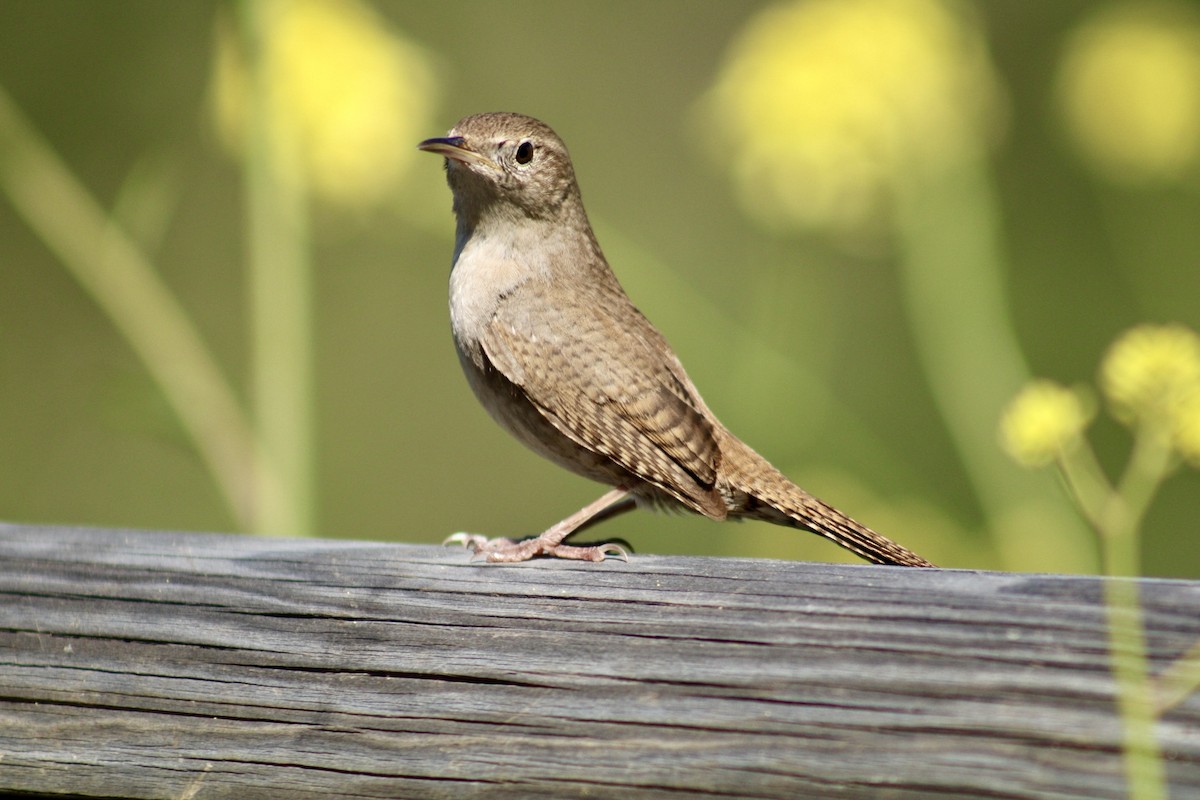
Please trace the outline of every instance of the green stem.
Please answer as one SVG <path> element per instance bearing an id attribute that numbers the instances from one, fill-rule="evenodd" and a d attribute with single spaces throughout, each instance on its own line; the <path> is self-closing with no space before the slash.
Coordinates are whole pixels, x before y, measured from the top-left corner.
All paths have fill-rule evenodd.
<path id="1" fill-rule="evenodd" d="M 1116 701 L 1123 728 L 1123 749 L 1126 777 L 1130 797 L 1136 800 L 1161 800 L 1166 798 L 1165 780 L 1160 750 L 1155 732 L 1156 706 L 1153 686 L 1149 679 L 1137 584 L 1135 578 L 1107 576 L 1104 585 L 1111 662 L 1117 685 Z M 1106 548 L 1105 559 L 1111 563 L 1130 559 L 1130 554 L 1122 551 L 1135 550 L 1114 539 L 1112 546 Z"/>
<path id="2" fill-rule="evenodd" d="M 1095 572 L 1095 562 L 1088 534 L 1055 486 L 1043 477 L 1014 467 L 996 445 L 993 423 L 1016 391 L 1030 379 L 1007 309 L 1004 265 L 999 238 L 997 204 L 982 155 L 939 169 L 914 170 L 896 187 L 897 231 L 899 235 L 903 297 L 917 352 L 933 396 L 988 521 L 998 552 L 1005 553 L 1011 566 L 1027 565 L 1028 552 L 1041 552 L 1043 570 Z M 1056 531 L 1057 548 L 1049 548 L 1042 535 L 1047 527 Z"/>
<path id="3" fill-rule="evenodd" d="M 1104 522 L 1104 512 L 1116 491 L 1107 479 L 1086 439 L 1081 438 L 1063 453 L 1059 461 L 1062 474 L 1068 486 L 1070 496 L 1074 499 L 1081 513 L 1098 535 L 1103 536 Z"/>
<path id="4" fill-rule="evenodd" d="M 1137 554 L 1135 541 L 1138 528 L 1151 501 L 1171 467 L 1171 452 L 1168 434 L 1157 425 L 1144 422 L 1137 430 L 1130 462 L 1117 488 L 1125 511 L 1125 518 L 1117 520 L 1111 535 L 1129 539 L 1132 550 L 1127 563 L 1130 571 L 1123 573 L 1115 573 L 1110 570 L 1109 574 L 1140 575 L 1140 559 Z"/>
<path id="5" fill-rule="evenodd" d="M 139 357 L 177 415 L 240 527 L 250 528 L 255 506 L 253 474 L 271 480 L 270 465 L 259 455 L 252 430 L 230 386 L 182 306 L 132 239 L 111 219 L 40 136 L 7 95 L 0 88 L 0 183 L 17 211 L 103 311 Z"/>
<path id="6" fill-rule="evenodd" d="M 270 28 L 272 3 L 259 0 L 241 2 L 241 28 L 251 75 L 249 128 L 245 153 L 246 192 L 249 221 L 249 279 L 253 321 L 253 382 L 254 416 L 261 440 L 279 470 L 279 482 L 261 481 L 262 499 L 258 521 L 259 532 L 275 535 L 312 535 L 315 525 L 314 433 L 310 250 L 306 193 L 297 153 L 296 132 L 279 113 L 275 93 L 279 88 L 264 53 L 264 38 Z"/>
<path id="7" fill-rule="evenodd" d="M 1116 702 L 1122 723 L 1125 770 L 1130 796 L 1139 800 L 1160 800 L 1166 796 L 1162 759 L 1155 732 L 1156 716 L 1155 688 L 1149 677 L 1136 577 L 1140 573 L 1137 532 L 1150 500 L 1170 468 L 1170 452 L 1165 436 L 1152 426 L 1144 425 L 1137 430 L 1132 458 L 1116 490 L 1103 491 L 1107 485 L 1086 443 L 1065 456 L 1060 463 L 1086 518 L 1092 522 L 1100 535 L 1106 576 L 1104 587 L 1110 654 L 1116 685 Z"/>
<path id="8" fill-rule="evenodd" d="M 1186 653 L 1172 663 L 1159 675 L 1157 683 L 1157 710 L 1160 715 L 1182 702 L 1194 692 L 1200 690 L 1200 641 L 1196 641 Z"/>

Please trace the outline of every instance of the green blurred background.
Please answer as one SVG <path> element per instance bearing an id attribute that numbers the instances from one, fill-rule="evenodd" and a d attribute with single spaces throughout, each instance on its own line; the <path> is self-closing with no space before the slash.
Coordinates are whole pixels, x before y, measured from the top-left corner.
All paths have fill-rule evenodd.
<path id="1" fill-rule="evenodd" d="M 741 155 L 738 134 L 714 132 L 712 93 L 746 29 L 775 4 L 752 2 L 377 2 L 367 5 L 381 28 L 417 54 L 432 80 L 408 82 L 413 108 L 379 108 L 415 131 L 405 149 L 474 112 L 512 109 L 545 119 L 567 140 L 600 242 L 634 302 L 667 334 L 709 404 L 725 424 L 805 487 L 941 565 L 1038 571 L 1093 569 L 1092 541 L 1058 513 L 1003 513 L 984 499 L 947 420 L 920 336 L 926 307 L 909 296 L 904 270 L 927 247 L 972 258 L 956 196 L 937 199 L 938 181 L 915 181 L 923 228 L 916 246 L 885 210 L 849 226 L 764 222 L 739 196 L 729 167 Z M 330 202 L 314 188 L 308 210 L 314 305 L 315 535 L 432 543 L 459 529 L 499 535 L 531 535 L 598 496 L 602 489 L 539 460 L 492 423 L 466 388 L 450 340 L 445 297 L 454 223 L 439 160 L 413 151 L 384 195 L 362 203 Z M 189 314 L 247 409 L 252 401 L 245 171 L 212 122 L 217 19 L 237 11 L 210 2 L 8 0 L 0 5 L 0 87 L 101 206 L 127 208 L 122 221 Z M 1056 87 L 1066 46 L 1101 6 L 1090 2 L 1015 0 L 949 7 L 984 42 L 994 84 L 981 165 L 970 173 L 983 221 L 1006 297 L 993 292 L 1032 375 L 1092 385 L 1102 353 L 1121 331 L 1145 321 L 1200 325 L 1200 194 L 1195 160 L 1131 179 L 1098 168 L 1068 133 Z M 0 518 L 15 521 L 177 529 L 235 530 L 248 526 L 230 511 L 159 388 L 116 328 L 4 194 L 0 194 Z M 731 525 L 641 512 L 598 529 L 629 540 L 639 552 L 854 560 L 820 539 L 757 523 Z M 1200 475 L 1184 467 L 1163 486 L 1143 531 L 1143 569 L 1149 575 L 1200 577 Z M 1054 472 L 1026 473 L 1003 459 L 992 414 L 973 420 L 1016 492 L 1062 497 Z M 1129 433 L 1102 414 L 1089 434 L 1111 475 L 1123 468 Z M 768 127 L 757 134 L 785 149 L 787 132 Z M 994 354 L 983 347 L 975 359 L 986 376 Z M 1162 6 L 1191 23 L 1192 5 Z"/>

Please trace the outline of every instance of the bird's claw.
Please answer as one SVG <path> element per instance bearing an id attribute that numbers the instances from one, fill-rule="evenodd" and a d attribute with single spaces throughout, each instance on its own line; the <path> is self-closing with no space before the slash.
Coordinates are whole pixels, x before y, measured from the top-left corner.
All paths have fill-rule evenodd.
<path id="1" fill-rule="evenodd" d="M 582 546 L 566 545 L 539 537 L 518 541 L 502 537 L 490 538 L 477 534 L 458 532 L 443 540 L 443 546 L 458 544 L 472 551 L 473 556 L 484 555 L 487 561 L 513 563 L 528 560 L 538 555 L 559 558 L 600 562 L 611 556 L 628 563 L 628 552 L 620 545 L 608 543 L 592 546 Z"/>

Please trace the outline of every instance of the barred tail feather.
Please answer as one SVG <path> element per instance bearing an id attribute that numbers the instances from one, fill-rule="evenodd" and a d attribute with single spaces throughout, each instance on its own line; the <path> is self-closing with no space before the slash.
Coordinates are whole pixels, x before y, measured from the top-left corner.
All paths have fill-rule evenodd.
<path id="1" fill-rule="evenodd" d="M 792 482 L 749 447 L 730 436 L 722 449 L 727 453 L 731 448 L 740 451 L 724 460 L 727 503 L 732 506 L 730 516 L 755 519 L 805 530 L 818 534 L 869 561 L 877 564 L 930 567 L 935 565 L 899 544 L 861 524 L 842 512 L 808 493 Z"/>

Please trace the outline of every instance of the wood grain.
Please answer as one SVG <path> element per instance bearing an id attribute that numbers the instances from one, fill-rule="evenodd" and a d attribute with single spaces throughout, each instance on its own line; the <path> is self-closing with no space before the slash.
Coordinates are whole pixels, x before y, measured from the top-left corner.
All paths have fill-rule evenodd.
<path id="1" fill-rule="evenodd" d="M 1125 796 L 1098 580 L 1081 577 L 638 555 L 629 564 L 540 561 L 511 566 L 470 563 L 463 551 L 379 543 L 0 525 L 0 791 L 99 798 L 670 798 L 697 797 L 792 798 L 1116 798 Z M 1200 639 L 1200 582 L 1145 580 L 1140 582 L 1155 671 Z M 1164 717 L 1158 729 L 1174 798 L 1200 797 L 1200 697 L 1194 695 Z"/>

